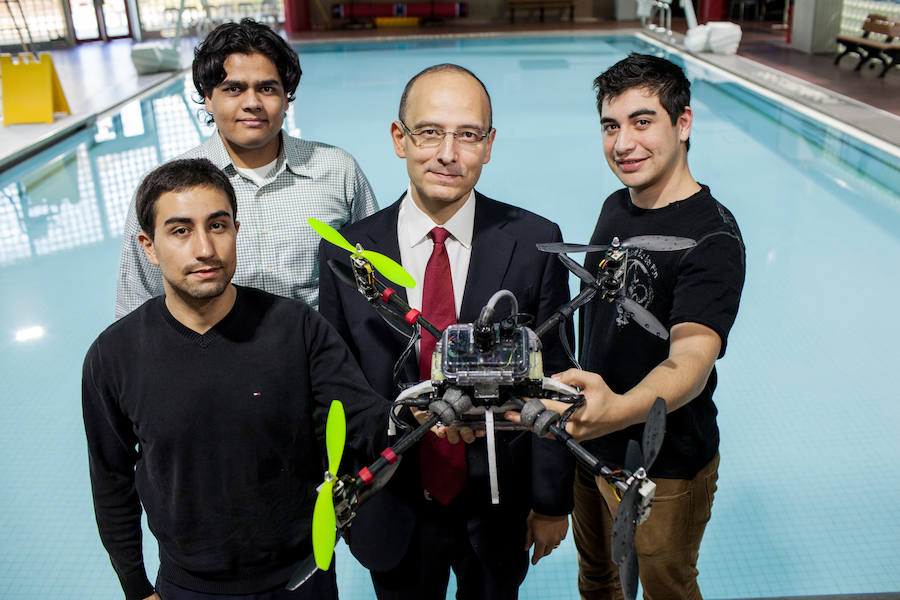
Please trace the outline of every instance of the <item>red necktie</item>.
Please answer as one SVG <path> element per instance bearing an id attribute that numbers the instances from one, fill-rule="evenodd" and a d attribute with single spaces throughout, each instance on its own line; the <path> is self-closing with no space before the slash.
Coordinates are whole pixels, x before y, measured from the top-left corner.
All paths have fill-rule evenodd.
<path id="1" fill-rule="evenodd" d="M 464 488 L 466 481 L 466 460 L 464 442 L 453 444 L 428 432 L 420 444 L 421 477 L 423 486 L 436 500 L 447 506 Z M 440 227 L 434 227 L 429 234 L 433 241 L 433 250 L 426 267 L 423 290 L 422 309 L 423 316 L 441 330 L 456 322 L 455 302 L 448 254 L 444 243 L 450 233 Z M 431 379 L 431 361 L 437 340 L 429 333 L 423 330 L 420 345 L 420 375 L 422 379 Z"/>

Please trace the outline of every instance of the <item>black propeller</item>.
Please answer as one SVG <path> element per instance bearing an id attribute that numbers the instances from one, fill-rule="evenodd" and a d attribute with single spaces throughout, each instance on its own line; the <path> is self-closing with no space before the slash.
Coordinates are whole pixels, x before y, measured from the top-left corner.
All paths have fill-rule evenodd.
<path id="1" fill-rule="evenodd" d="M 634 537 L 639 518 L 640 492 L 646 473 L 659 455 L 665 432 L 666 404 L 662 398 L 657 398 L 652 407 L 645 424 L 641 447 L 635 440 L 629 440 L 626 452 L 624 468 L 632 474 L 637 474 L 622 497 L 614 519 L 611 552 L 612 559 L 618 566 L 624 597 L 628 600 L 635 600 L 638 583 L 638 570 L 637 555 L 634 545 Z"/>
<path id="2" fill-rule="evenodd" d="M 651 468 L 658 456 L 663 443 L 665 431 L 667 409 L 665 401 L 661 398 L 657 398 L 652 406 L 644 427 L 642 442 L 642 449 L 644 461 L 644 467 L 647 472 Z"/>
<path id="3" fill-rule="evenodd" d="M 637 323 L 647 331 L 662 339 L 668 339 L 669 333 L 659 320 L 649 311 L 633 299 L 621 293 L 614 298 L 626 312 L 630 313 Z"/>
<path id="4" fill-rule="evenodd" d="M 630 237 L 618 244 L 600 245 L 591 245 L 557 242 L 536 244 L 539 250 L 551 253 L 573 253 L 607 251 L 610 247 L 633 248 L 638 248 L 653 251 L 671 251 L 687 249 L 697 245 L 694 239 L 673 236 L 651 235 Z"/>

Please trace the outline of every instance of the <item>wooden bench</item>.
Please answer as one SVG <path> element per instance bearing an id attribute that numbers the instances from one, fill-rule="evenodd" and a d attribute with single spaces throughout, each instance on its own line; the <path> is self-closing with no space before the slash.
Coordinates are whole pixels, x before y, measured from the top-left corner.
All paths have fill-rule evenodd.
<path id="1" fill-rule="evenodd" d="M 567 8 L 569 12 L 569 21 L 574 23 L 574 0 L 507 0 L 507 4 L 510 12 L 510 24 L 514 23 L 516 10 L 519 9 L 524 9 L 529 11 L 529 13 L 536 9 L 539 9 L 539 21 L 544 23 L 545 9 L 558 9 L 561 20 Z"/>
<path id="2" fill-rule="evenodd" d="M 875 14 L 869 14 L 863 25 L 863 33 L 861 37 L 838 34 L 835 39 L 846 48 L 835 58 L 834 65 L 838 64 L 842 58 L 848 54 L 857 54 L 860 58 L 854 70 L 859 71 L 864 64 L 871 60 L 881 61 L 883 67 L 878 77 L 882 77 L 895 65 L 900 52 L 900 44 L 896 40 L 900 35 L 900 21 L 883 15 Z M 881 39 L 869 37 L 873 34 L 877 34 Z"/>

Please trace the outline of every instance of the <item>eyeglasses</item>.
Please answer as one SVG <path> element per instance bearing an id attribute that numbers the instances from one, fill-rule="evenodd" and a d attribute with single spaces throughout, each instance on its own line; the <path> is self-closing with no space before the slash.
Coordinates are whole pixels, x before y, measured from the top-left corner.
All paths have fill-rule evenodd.
<path id="1" fill-rule="evenodd" d="M 486 132 L 476 129 L 465 128 L 454 131 L 444 130 L 433 127 L 425 127 L 412 131 L 402 121 L 398 121 L 401 125 L 403 129 L 417 147 L 424 148 L 433 148 L 442 144 L 444 137 L 448 134 L 452 135 L 455 140 L 464 146 L 474 147 L 480 144 L 490 134 L 491 130 Z"/>

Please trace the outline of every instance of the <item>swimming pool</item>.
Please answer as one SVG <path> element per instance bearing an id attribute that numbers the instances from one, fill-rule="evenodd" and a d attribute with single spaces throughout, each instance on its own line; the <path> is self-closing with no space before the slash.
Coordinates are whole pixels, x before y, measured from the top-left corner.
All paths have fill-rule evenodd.
<path id="1" fill-rule="evenodd" d="M 666 55 L 685 64 L 693 83 L 695 120 L 690 156 L 691 172 L 737 215 L 747 245 L 747 280 L 741 310 L 722 362 L 717 397 L 722 438 L 719 491 L 700 557 L 700 582 L 706 598 L 733 598 L 900 591 L 900 503 L 900 452 L 897 445 L 900 318 L 893 303 L 900 295 L 896 262 L 900 255 L 900 149 L 869 144 L 742 85 L 724 73 L 688 58 Z M 117 581 L 96 533 L 91 506 L 80 407 L 80 367 L 86 347 L 111 320 L 121 227 L 127 204 L 142 172 L 194 145 L 210 133 L 198 119 L 187 78 L 99 120 L 97 125 L 0 175 L 0 382 L 0 451 L 0 598 L 120 598 Z M 528 208 L 558 222 L 567 241 L 588 241 L 602 199 L 619 185 L 604 163 L 591 83 L 596 75 L 632 50 L 664 54 L 666 50 L 639 36 L 605 36 L 450 39 L 299 47 L 304 76 L 286 125 L 292 133 L 342 146 L 355 155 L 385 207 L 407 187 L 403 162 L 394 156 L 388 133 L 404 83 L 421 68 L 439 62 L 459 62 L 483 78 L 492 96 L 497 137 L 478 189 L 487 195 Z M 575 556 L 570 537 L 559 550 L 530 571 L 521 598 L 575 598 Z M 343 599 L 370 598 L 367 576 L 342 547 L 338 560 Z M 152 541 L 147 542 L 148 569 L 156 569 Z"/>

